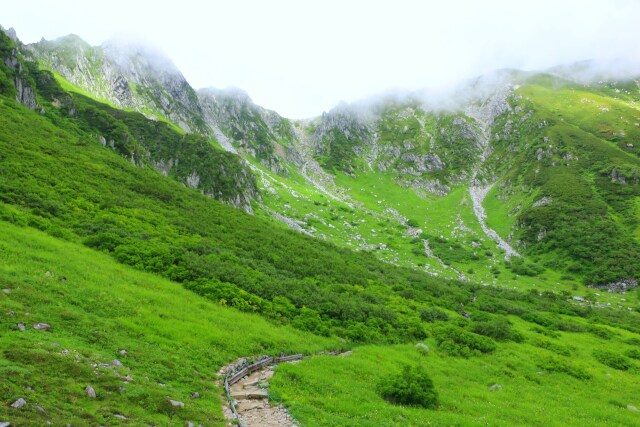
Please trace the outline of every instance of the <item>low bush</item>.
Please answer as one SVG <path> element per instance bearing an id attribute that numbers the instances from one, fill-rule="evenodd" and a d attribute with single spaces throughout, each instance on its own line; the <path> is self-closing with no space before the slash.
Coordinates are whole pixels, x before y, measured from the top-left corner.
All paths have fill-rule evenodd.
<path id="1" fill-rule="evenodd" d="M 396 374 L 385 377 L 380 381 L 377 387 L 378 393 L 386 400 L 392 403 L 403 405 L 418 406 L 426 408 L 436 408 L 439 404 L 439 399 L 438 394 L 431 379 L 422 366 L 416 366 L 404 365 L 401 374 Z"/>
<path id="2" fill-rule="evenodd" d="M 640 349 L 630 349 L 624 354 L 628 357 L 633 359 L 640 360 Z"/>
<path id="3" fill-rule="evenodd" d="M 538 362 L 538 366 L 548 372 L 563 373 L 580 380 L 587 380 L 592 378 L 592 375 L 583 367 L 577 365 L 563 358 L 551 357 Z"/>
<path id="4" fill-rule="evenodd" d="M 477 334 L 489 337 L 499 341 L 508 341 L 510 340 L 518 342 L 522 342 L 522 336 L 517 332 L 512 330 L 512 326 L 508 319 L 504 318 L 498 318 L 491 320 L 472 323 L 471 331 Z"/>
<path id="5" fill-rule="evenodd" d="M 438 321 L 448 321 L 449 317 L 447 313 L 434 307 L 424 308 L 419 310 L 420 317 L 422 321 L 432 323 Z"/>
<path id="6" fill-rule="evenodd" d="M 572 351 L 569 347 L 557 344 L 547 340 L 539 339 L 535 339 L 532 343 L 534 346 L 548 350 L 553 352 L 559 355 L 566 356 L 571 356 Z"/>
<path id="7" fill-rule="evenodd" d="M 595 350 L 593 353 L 594 358 L 603 364 L 614 369 L 627 371 L 632 365 L 631 361 L 626 357 L 620 354 L 616 353 L 606 350 Z"/>
<path id="8" fill-rule="evenodd" d="M 452 356 L 468 357 L 492 352 L 496 349 L 497 345 L 492 339 L 466 331 L 458 327 L 447 325 L 434 329 L 434 336 L 439 347 L 444 352 Z"/>

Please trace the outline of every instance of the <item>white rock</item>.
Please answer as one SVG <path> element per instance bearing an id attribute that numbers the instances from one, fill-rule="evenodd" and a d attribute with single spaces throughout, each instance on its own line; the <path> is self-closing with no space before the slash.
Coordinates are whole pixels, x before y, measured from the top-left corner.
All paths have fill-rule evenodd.
<path id="1" fill-rule="evenodd" d="M 96 398 L 96 393 L 93 387 L 89 385 L 85 388 L 85 391 L 88 397 L 91 398 Z"/>
<path id="2" fill-rule="evenodd" d="M 20 398 L 10 405 L 12 406 L 10 407 L 17 408 L 21 408 L 26 404 L 26 400 L 22 398 Z"/>
<path id="3" fill-rule="evenodd" d="M 186 405 L 183 402 L 170 399 L 169 400 L 170 404 L 175 407 L 183 407 Z"/>

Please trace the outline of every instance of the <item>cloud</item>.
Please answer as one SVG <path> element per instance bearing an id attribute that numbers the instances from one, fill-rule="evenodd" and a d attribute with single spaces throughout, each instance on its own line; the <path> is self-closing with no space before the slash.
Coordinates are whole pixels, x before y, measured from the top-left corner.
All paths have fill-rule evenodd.
<path id="1" fill-rule="evenodd" d="M 640 27 L 636 22 L 640 12 L 638 0 L 540 0 L 527 2 L 498 0 L 475 1 L 449 0 L 445 2 L 398 0 L 393 2 L 369 0 L 302 2 L 292 0 L 252 1 L 247 0 L 202 2 L 195 0 L 183 0 L 178 4 L 157 2 L 113 0 L 98 9 L 73 0 L 48 1 L 32 0 L 27 8 L 15 1 L 3 6 L 3 26 L 15 26 L 20 37 L 27 41 L 36 41 L 42 36 L 52 38 L 69 33 L 79 34 L 93 44 L 99 44 L 114 32 L 136 33 L 162 47 L 195 88 L 236 86 L 246 90 L 257 103 L 293 118 L 315 116 L 344 100 L 350 102 L 395 88 L 411 90 L 425 88 L 437 91 L 463 80 L 501 68 L 542 69 L 583 60 L 596 60 L 615 71 L 617 59 L 638 61 L 640 51 L 635 45 L 640 38 Z"/>

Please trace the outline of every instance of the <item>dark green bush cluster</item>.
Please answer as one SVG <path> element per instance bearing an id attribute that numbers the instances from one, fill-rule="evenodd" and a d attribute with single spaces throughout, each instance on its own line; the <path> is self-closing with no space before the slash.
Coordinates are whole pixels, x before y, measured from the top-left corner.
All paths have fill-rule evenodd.
<path id="1" fill-rule="evenodd" d="M 640 349 L 631 349 L 627 351 L 626 350 L 625 355 L 628 357 L 633 359 L 640 360 Z"/>
<path id="2" fill-rule="evenodd" d="M 422 321 L 431 323 L 439 321 L 448 321 L 449 317 L 447 313 L 435 307 L 429 307 L 427 308 L 423 308 L 419 310 L 420 317 Z"/>
<path id="3" fill-rule="evenodd" d="M 618 370 L 622 370 L 626 371 L 632 366 L 632 362 L 626 357 L 620 354 L 611 351 L 605 350 L 595 350 L 593 353 L 594 358 L 603 364 L 610 367 Z"/>
<path id="4" fill-rule="evenodd" d="M 556 357 L 551 357 L 542 360 L 538 364 L 538 366 L 548 372 L 563 373 L 580 380 L 587 380 L 592 378 L 592 375 L 583 367 L 579 366 L 564 358 Z"/>
<path id="5" fill-rule="evenodd" d="M 534 263 L 530 263 L 521 258 L 515 258 L 509 263 L 507 263 L 507 268 L 510 268 L 513 273 L 524 276 L 537 276 L 544 272 L 544 268 L 539 265 Z"/>
<path id="6" fill-rule="evenodd" d="M 401 405 L 418 406 L 426 408 L 436 408 L 439 404 L 439 397 L 432 381 L 422 366 L 415 366 L 405 365 L 400 373 L 385 377 L 378 383 L 377 392 L 386 400 L 392 403 Z"/>
<path id="7" fill-rule="evenodd" d="M 516 331 L 512 329 L 512 323 L 507 319 L 502 317 L 484 321 L 474 322 L 471 326 L 471 331 L 477 334 L 486 336 L 494 339 L 497 341 L 510 341 L 521 342 L 523 339 L 522 335 Z"/>
<path id="8" fill-rule="evenodd" d="M 433 334 L 440 350 L 452 356 L 469 357 L 479 355 L 483 353 L 491 353 L 497 348 L 496 344 L 492 339 L 469 332 L 459 327 L 451 325 L 444 325 L 434 329 Z"/>
<path id="9" fill-rule="evenodd" d="M 557 344 L 547 340 L 541 339 L 536 339 L 531 343 L 537 347 L 546 349 L 555 353 L 562 356 L 571 356 L 572 351 L 569 347 Z"/>

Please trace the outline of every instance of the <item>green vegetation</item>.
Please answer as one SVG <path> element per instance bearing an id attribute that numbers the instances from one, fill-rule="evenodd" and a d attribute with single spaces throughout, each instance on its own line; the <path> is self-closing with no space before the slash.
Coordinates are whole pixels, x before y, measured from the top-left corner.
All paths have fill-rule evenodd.
<path id="1" fill-rule="evenodd" d="M 405 365 L 400 373 L 394 374 L 384 378 L 380 382 L 377 387 L 378 393 L 386 400 L 392 403 L 400 405 L 418 406 L 426 408 L 434 408 L 438 406 L 438 395 L 435 389 L 432 381 L 425 370 L 422 366 L 415 366 Z"/>
<path id="2" fill-rule="evenodd" d="M 504 138 L 497 142 L 494 161 L 506 169 L 502 190 L 493 194 L 507 200 L 506 204 L 518 209 L 516 234 L 527 244 L 527 255 L 544 258 L 545 266 L 582 277 L 587 285 L 600 285 L 640 275 L 640 244 L 635 235 L 638 219 L 635 207 L 640 191 L 636 176 L 640 168 L 637 149 L 631 142 L 640 133 L 634 124 L 638 112 L 632 103 L 598 94 L 598 87 L 587 89 L 563 82 L 559 89 L 543 79 L 539 82 L 533 81 L 517 91 L 528 99 L 520 102 L 520 107 L 531 110 L 528 120 L 521 120 L 512 132 L 517 133 L 519 150 L 513 150 L 514 139 Z M 489 214 L 490 224 L 514 224 L 493 200 Z M 499 128 L 514 120 L 513 114 L 504 116 L 495 127 Z M 494 219 L 490 218 L 494 210 L 500 215 Z M 539 273 L 537 269 L 519 274 Z"/>
<path id="3" fill-rule="evenodd" d="M 0 369 L 9 380 L 0 384 L 1 412 L 16 424 L 60 418 L 78 424 L 222 424 L 214 375 L 219 367 L 239 356 L 354 348 L 352 355 L 313 358 L 279 368 L 271 383 L 271 399 L 284 403 L 305 426 L 338 426 L 524 424 L 545 425 L 636 424 L 640 320 L 637 292 L 613 296 L 579 288 L 578 279 L 594 286 L 638 276 L 640 215 L 637 178 L 638 152 L 628 138 L 635 138 L 633 96 L 614 97 L 612 88 L 583 89 L 570 86 L 553 91 L 544 76 L 528 83 L 509 97 L 509 108 L 494 122 L 493 150 L 478 177 L 498 181 L 487 200 L 488 223 L 506 238 L 510 233 L 525 257 L 504 261 L 503 252 L 481 229 L 468 192 L 471 170 L 477 166 L 479 125 L 461 114 L 424 112 L 416 105 L 397 105 L 381 111 L 377 127 L 346 116 L 348 135 L 336 127 L 323 134 L 316 159 L 335 176 L 336 195 L 311 186 L 301 171 L 284 161 L 283 149 L 294 149 L 291 122 L 264 119 L 249 101 L 226 99 L 223 111 L 241 118 L 224 129 L 250 154 L 251 168 L 239 156 L 218 150 L 205 136 L 175 131 L 175 125 L 147 120 L 142 114 L 118 110 L 60 84 L 60 77 L 13 53 L 14 43 L 0 33 L 0 259 L 1 311 Z M 34 91 L 39 107 L 35 112 L 16 102 L 15 76 Z M 328 241 L 291 231 L 271 218 L 271 210 L 285 215 L 303 230 Z M 616 115 L 602 119 L 576 106 L 593 102 Z M 381 162 L 369 164 L 372 132 L 378 133 Z M 20 412 L 7 405 L 23 396 L 29 405 Z M 49 332 L 31 328 L 36 321 L 51 324 Z M 95 387 L 98 397 L 91 400 L 83 390 L 88 385 Z M 219 200 L 256 211 L 253 217 Z M 136 92 L 149 98 L 152 88 L 134 87 Z M 171 406 L 169 399 L 187 402 L 184 407 Z M 407 150 L 399 160 L 393 148 Z M 196 390 L 202 399 L 187 399 Z M 13 56 L 23 68 L 11 66 Z"/>
<path id="4" fill-rule="evenodd" d="M 420 426 L 458 425 L 508 425 L 561 426 L 586 424 L 632 426 L 638 423 L 638 413 L 629 409 L 640 405 L 636 392 L 638 371 L 613 369 L 598 362 L 591 353 L 601 347 L 601 341 L 592 335 L 560 332 L 557 338 L 544 338 L 544 342 L 553 343 L 553 349 L 539 347 L 541 334 L 532 330 L 526 322 L 509 317 L 524 339 L 522 343 L 510 342 L 500 343 L 494 352 L 470 358 L 452 357 L 443 352 L 432 337 L 424 341 L 432 349 L 426 355 L 413 345 L 391 346 L 364 346 L 355 348 L 352 355 L 347 357 L 321 357 L 305 360 L 295 365 L 280 365 L 270 383 L 272 397 L 286 405 L 297 418 L 307 426 L 392 426 L 402 424 Z M 398 375 L 398 365 L 424 365 L 439 397 L 437 410 L 391 404 L 377 392 L 376 385 L 389 377 Z M 624 331 L 619 331 L 622 335 L 606 345 L 613 352 L 622 351 L 626 344 Z M 570 354 L 556 354 L 557 348 L 568 349 L 568 343 L 574 346 Z"/>
<path id="5" fill-rule="evenodd" d="M 336 340 L 320 338 L 285 327 L 277 327 L 258 316 L 223 307 L 191 293 L 178 284 L 118 264 L 112 258 L 76 244 L 64 242 L 28 227 L 19 227 L 0 220 L 0 288 L 9 290 L 0 294 L 0 328 L 2 332 L 0 343 L 0 397 L 0 419 L 9 420 L 15 425 L 45 425 L 48 419 L 56 424 L 91 425 L 185 425 L 188 421 L 210 425 L 224 425 L 219 400 L 220 391 L 214 382 L 218 368 L 239 357 L 256 354 L 309 353 L 339 345 Z M 8 405 L 22 397 L 28 402 L 24 408 L 14 409 Z M 41 322 L 51 325 L 50 331 L 37 331 L 32 325 Z M 88 384 L 95 389 L 97 397 L 91 400 L 84 391 Z M 184 407 L 173 407 L 168 399 L 184 402 Z M 197 399 L 189 398 L 196 390 L 201 396 Z M 120 420 L 114 415 L 125 415 L 129 420 Z M 123 366 L 111 364 L 117 358 Z M 23 323 L 25 332 L 16 326 Z"/>

